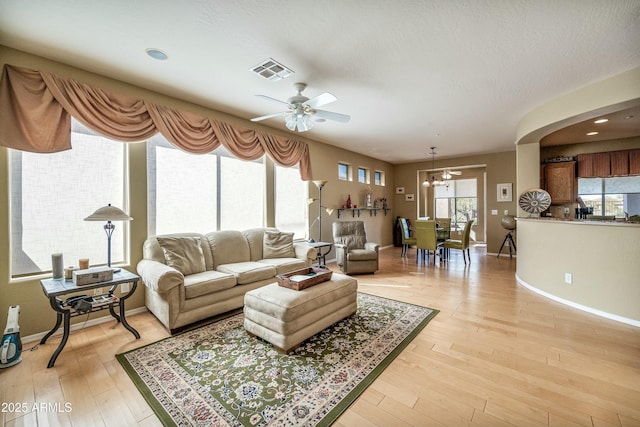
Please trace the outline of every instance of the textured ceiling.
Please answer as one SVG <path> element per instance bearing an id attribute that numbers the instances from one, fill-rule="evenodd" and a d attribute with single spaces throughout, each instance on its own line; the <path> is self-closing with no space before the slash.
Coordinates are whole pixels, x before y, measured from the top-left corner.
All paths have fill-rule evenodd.
<path id="1" fill-rule="evenodd" d="M 328 90 L 339 100 L 322 108 L 353 116 L 348 124 L 324 121 L 303 136 L 395 163 L 428 159 L 429 146 L 436 146 L 439 158 L 514 149 L 516 123 L 532 109 L 560 95 L 640 66 L 640 0 L 441 0 L 377 0 L 347 1 L 287 0 L 189 1 L 0 0 L 0 44 L 5 45 L 160 92 L 247 119 L 280 111 L 282 106 L 253 96 L 258 93 L 284 100 L 294 94 L 292 84 L 299 81 L 309 84 L 304 94 L 312 97 Z M 250 73 L 250 67 L 271 56 L 296 72 L 293 76 L 275 83 Z M 158 48 L 170 55 L 167 61 L 152 60 L 144 53 L 147 48 Z M 286 130 L 282 117 L 262 122 L 269 126 Z"/>

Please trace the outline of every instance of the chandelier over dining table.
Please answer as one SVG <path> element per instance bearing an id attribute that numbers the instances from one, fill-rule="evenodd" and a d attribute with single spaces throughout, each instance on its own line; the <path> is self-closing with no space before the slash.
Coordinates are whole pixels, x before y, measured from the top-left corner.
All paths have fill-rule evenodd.
<path id="1" fill-rule="evenodd" d="M 427 176 L 422 184 L 424 187 L 437 186 L 443 186 L 448 184 L 444 180 L 451 178 L 450 174 L 447 179 L 442 175 L 438 178 L 433 174 L 430 180 L 427 172 Z M 432 146 L 429 154 L 432 156 L 432 168 L 431 173 L 435 173 L 435 154 L 436 156 L 435 148 L 437 147 Z"/>

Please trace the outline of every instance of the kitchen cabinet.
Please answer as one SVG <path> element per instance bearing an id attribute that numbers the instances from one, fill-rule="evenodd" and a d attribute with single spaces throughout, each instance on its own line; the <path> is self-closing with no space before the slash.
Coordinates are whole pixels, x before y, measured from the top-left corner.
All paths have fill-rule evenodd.
<path id="1" fill-rule="evenodd" d="M 570 162 L 550 163 L 545 165 L 544 171 L 545 185 L 545 190 L 551 195 L 552 204 L 572 203 L 576 197 L 574 193 L 575 183 L 575 161 Z"/>
<path id="2" fill-rule="evenodd" d="M 606 177 L 611 176 L 611 158 L 609 152 L 603 152 L 601 153 L 595 153 L 591 154 L 592 158 L 593 165 L 593 169 L 596 177 Z"/>
<path id="3" fill-rule="evenodd" d="M 633 149 L 629 150 L 622 150 L 609 152 L 581 154 L 577 156 L 577 176 L 580 178 L 588 178 L 597 177 L 604 178 L 614 176 L 619 176 L 640 175 L 640 149 Z"/>
<path id="4" fill-rule="evenodd" d="M 640 149 L 632 149 L 634 150 L 629 150 L 629 174 L 632 175 L 640 175 Z"/>
<path id="5" fill-rule="evenodd" d="M 593 166 L 592 154 L 578 154 L 577 158 L 578 178 L 589 178 L 596 177 Z"/>
<path id="6" fill-rule="evenodd" d="M 623 150 L 617 151 L 610 152 L 610 172 L 611 176 L 627 176 L 629 173 L 629 150 Z"/>

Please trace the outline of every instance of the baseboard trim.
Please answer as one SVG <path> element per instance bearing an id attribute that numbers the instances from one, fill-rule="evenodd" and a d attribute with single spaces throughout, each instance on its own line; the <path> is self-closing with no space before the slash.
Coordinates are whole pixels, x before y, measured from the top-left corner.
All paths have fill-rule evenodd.
<path id="1" fill-rule="evenodd" d="M 490 253 L 488 252 L 484 255 L 489 256 L 494 256 L 498 257 L 498 253 Z M 501 253 L 499 257 L 509 257 L 509 254 L 507 253 Z M 513 258 L 517 258 L 517 254 L 513 254 L 512 257 Z"/>
<path id="2" fill-rule="evenodd" d="M 523 280 L 516 273 L 516 280 L 519 284 L 532 291 L 538 294 L 562 304 L 605 318 L 627 324 L 636 327 L 640 327 L 640 321 L 628 318 L 607 312 L 567 300 L 541 290 L 529 284 Z"/>
<path id="3" fill-rule="evenodd" d="M 110 315 L 106 315 L 98 318 L 92 319 L 85 322 L 79 322 L 75 324 L 70 325 L 70 332 L 82 329 L 86 327 L 92 326 L 108 322 L 109 321 L 116 320 Z M 32 342 L 39 341 L 49 332 L 47 331 L 27 336 L 21 338 L 22 343 L 24 344 Z M 125 311 L 127 317 L 138 314 L 148 311 L 146 307 L 144 306 Z M 62 335 L 63 331 L 63 328 L 60 328 L 51 336 Z"/>

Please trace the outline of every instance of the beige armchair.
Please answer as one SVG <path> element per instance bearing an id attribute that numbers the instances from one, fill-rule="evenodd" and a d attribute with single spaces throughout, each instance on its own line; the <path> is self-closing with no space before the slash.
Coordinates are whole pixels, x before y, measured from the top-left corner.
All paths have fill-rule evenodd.
<path id="1" fill-rule="evenodd" d="M 364 221 L 339 221 L 333 223 L 333 236 L 335 247 L 337 263 L 341 271 L 345 274 L 368 273 L 373 273 L 378 270 L 379 243 L 367 242 Z"/>

